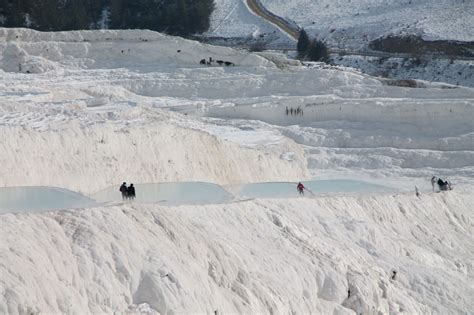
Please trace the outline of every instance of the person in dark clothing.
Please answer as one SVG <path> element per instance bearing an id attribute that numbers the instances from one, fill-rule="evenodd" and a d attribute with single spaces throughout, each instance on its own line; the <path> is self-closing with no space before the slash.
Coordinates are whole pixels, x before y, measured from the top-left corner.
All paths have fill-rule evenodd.
<path id="1" fill-rule="evenodd" d="M 136 196 L 135 191 L 135 189 L 132 182 L 129 187 L 127 189 L 127 194 L 128 198 L 134 200 Z"/>
<path id="2" fill-rule="evenodd" d="M 392 280 L 396 280 L 397 272 L 396 271 L 392 271 L 392 275 L 391 278 Z"/>
<path id="3" fill-rule="evenodd" d="M 440 177 L 437 182 L 438 185 L 440 190 L 443 191 L 452 190 L 452 189 L 451 185 L 449 181 L 443 181 Z"/>
<path id="4" fill-rule="evenodd" d="M 441 187 L 442 185 L 443 187 L 445 183 L 444 182 L 440 177 L 437 182 L 437 184 Z"/>
<path id="5" fill-rule="evenodd" d="M 122 195 L 122 199 L 125 200 L 127 199 L 127 189 L 126 182 L 122 182 L 124 183 L 120 186 L 119 192 L 120 191 Z"/>

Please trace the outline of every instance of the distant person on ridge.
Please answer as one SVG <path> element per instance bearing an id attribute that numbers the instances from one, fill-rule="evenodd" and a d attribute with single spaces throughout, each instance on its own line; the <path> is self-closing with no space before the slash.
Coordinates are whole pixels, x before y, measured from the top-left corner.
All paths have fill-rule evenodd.
<path id="1" fill-rule="evenodd" d="M 304 186 L 300 181 L 297 186 L 297 189 L 300 195 L 304 195 L 304 191 L 305 187 Z"/>
<path id="2" fill-rule="evenodd" d="M 450 182 L 446 181 L 443 181 L 440 177 L 437 182 L 438 185 L 440 190 L 443 191 L 452 190 L 452 188 Z"/>
<path id="3" fill-rule="evenodd" d="M 129 187 L 127 189 L 127 194 L 128 198 L 134 200 L 136 196 L 135 191 L 135 189 L 132 182 Z"/>
<path id="4" fill-rule="evenodd" d="M 119 192 L 120 191 L 122 195 L 122 199 L 125 200 L 127 199 L 127 189 L 126 182 L 122 182 L 124 183 L 120 186 Z"/>

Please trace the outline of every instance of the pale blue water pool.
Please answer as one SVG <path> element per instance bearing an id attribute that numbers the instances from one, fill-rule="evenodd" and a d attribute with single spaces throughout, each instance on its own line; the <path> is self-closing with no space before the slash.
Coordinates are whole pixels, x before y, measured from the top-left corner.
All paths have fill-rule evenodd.
<path id="1" fill-rule="evenodd" d="M 302 182 L 309 191 L 305 191 L 305 195 L 310 196 L 326 193 L 346 193 L 350 192 L 354 193 L 361 192 L 387 192 L 394 191 L 393 189 L 388 187 L 357 180 L 351 180 L 339 179 L 337 180 L 328 180 L 306 181 Z M 277 198 L 294 197 L 299 195 L 296 189 L 297 183 L 295 182 L 271 182 L 267 183 L 259 183 L 247 184 L 230 188 L 235 194 L 242 198 Z"/>
<path id="2" fill-rule="evenodd" d="M 13 212 L 36 212 L 77 208 L 90 207 L 96 205 L 95 201 L 81 194 L 65 189 L 53 187 L 48 187 L 33 186 L 29 187 L 10 187 L 0 188 L 0 213 Z"/>
<path id="3" fill-rule="evenodd" d="M 158 203 L 167 205 L 190 204 L 206 204 L 225 203 L 235 200 L 251 198 L 278 198 L 299 197 L 295 187 L 297 183 L 287 182 L 255 183 L 222 187 L 216 184 L 201 182 L 170 182 L 169 183 L 135 184 L 136 198 L 133 202 L 142 203 Z M 65 189 L 52 187 L 12 187 L 0 188 L 0 213 L 15 212 L 34 212 L 91 207 L 101 205 L 123 203 L 118 184 L 116 187 L 110 187 L 89 197 Z M 319 180 L 302 182 L 308 189 L 306 196 L 312 197 L 327 193 L 394 192 L 392 188 L 355 180 Z"/>
<path id="4" fill-rule="evenodd" d="M 220 186 L 215 184 L 202 182 L 170 182 L 168 183 L 162 183 L 140 184 L 135 184 L 136 196 L 134 202 L 149 203 L 159 203 L 172 205 L 177 204 L 196 204 L 223 203 L 231 201 L 234 197 Z M 100 202 L 119 202 L 123 200 L 119 191 L 119 186 L 106 189 L 92 196 L 96 200 Z"/>

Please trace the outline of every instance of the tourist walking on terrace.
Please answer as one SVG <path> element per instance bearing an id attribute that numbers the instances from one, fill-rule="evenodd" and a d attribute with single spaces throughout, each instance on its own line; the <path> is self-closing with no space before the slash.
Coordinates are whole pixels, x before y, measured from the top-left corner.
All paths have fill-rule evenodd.
<path id="1" fill-rule="evenodd" d="M 133 200 L 133 198 L 134 200 L 136 196 L 135 193 L 135 189 L 133 185 L 133 183 L 131 183 L 129 187 L 127 189 L 127 194 L 128 198 Z"/>
<path id="2" fill-rule="evenodd" d="M 304 195 L 304 191 L 305 187 L 304 186 L 300 181 L 297 186 L 297 189 L 300 195 Z"/>
<path id="3" fill-rule="evenodd" d="M 119 192 L 120 191 L 122 195 L 122 199 L 125 200 L 127 199 L 127 189 L 126 182 L 122 182 L 124 183 L 120 186 Z"/>

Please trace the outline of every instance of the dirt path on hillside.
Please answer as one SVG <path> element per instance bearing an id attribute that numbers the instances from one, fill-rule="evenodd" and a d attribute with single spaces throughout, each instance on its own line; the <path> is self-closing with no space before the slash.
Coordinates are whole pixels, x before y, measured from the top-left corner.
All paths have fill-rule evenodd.
<path id="1" fill-rule="evenodd" d="M 296 41 L 298 41 L 300 28 L 295 24 L 293 24 L 281 17 L 274 14 L 264 7 L 260 0 L 246 0 L 247 5 L 252 12 L 263 19 L 273 24 L 286 33 Z M 341 49 L 333 48 L 329 48 L 329 52 L 332 54 L 365 56 L 369 57 L 390 58 L 419 58 L 420 54 L 400 53 L 393 53 L 375 50 L 367 51 L 360 51 Z M 445 59 L 468 60 L 474 60 L 474 57 L 454 56 L 431 53 L 425 53 L 422 57 L 434 59 Z M 293 50 L 297 47 L 288 47 L 288 50 Z"/>
<path id="2" fill-rule="evenodd" d="M 292 38 L 297 41 L 299 37 L 299 28 L 296 26 L 292 26 L 289 22 L 282 18 L 274 14 L 269 11 L 261 4 L 259 0 L 247 0 L 247 5 L 251 10 L 254 13 L 259 16 L 263 19 L 275 25 L 286 33 Z"/>

